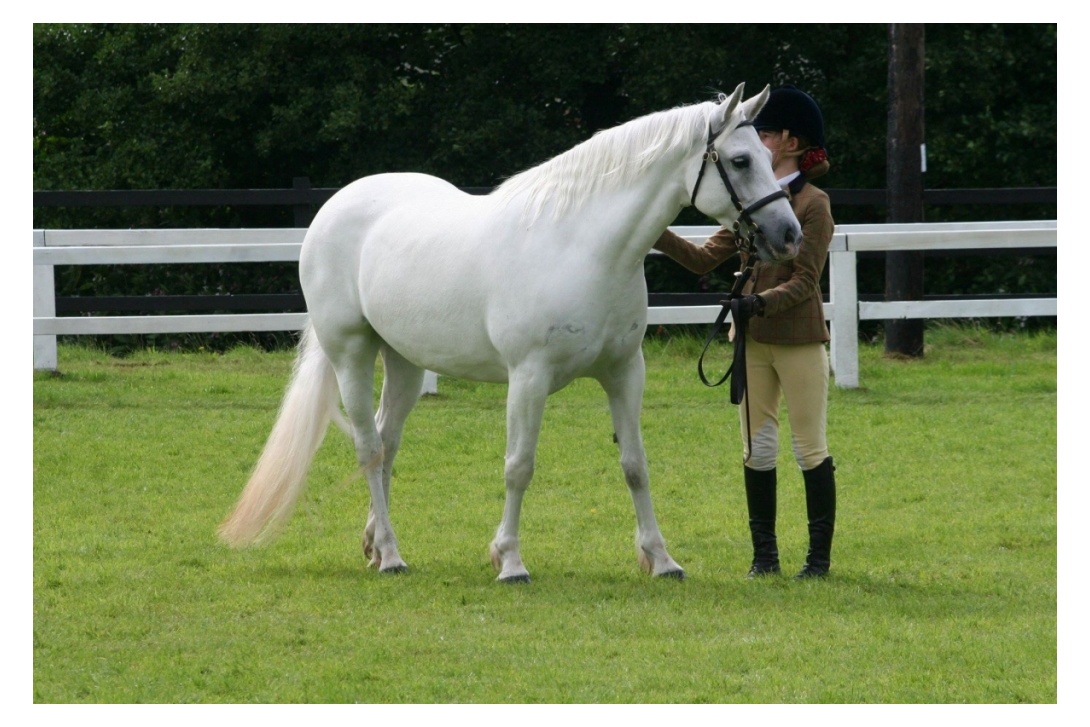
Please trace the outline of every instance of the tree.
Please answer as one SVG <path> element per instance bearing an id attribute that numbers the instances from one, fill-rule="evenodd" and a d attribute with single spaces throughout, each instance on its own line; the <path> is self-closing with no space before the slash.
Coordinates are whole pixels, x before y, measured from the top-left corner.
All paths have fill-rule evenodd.
<path id="1" fill-rule="evenodd" d="M 924 141 L 924 28 L 922 24 L 891 24 L 889 35 L 889 104 L 887 145 L 888 215 L 890 222 L 923 222 L 923 185 L 922 152 Z M 924 256 L 919 251 L 894 251 L 886 253 L 886 300 L 921 300 L 923 295 L 924 271 Z M 885 352 L 917 357 L 923 356 L 923 319 L 895 319 L 885 321 Z"/>

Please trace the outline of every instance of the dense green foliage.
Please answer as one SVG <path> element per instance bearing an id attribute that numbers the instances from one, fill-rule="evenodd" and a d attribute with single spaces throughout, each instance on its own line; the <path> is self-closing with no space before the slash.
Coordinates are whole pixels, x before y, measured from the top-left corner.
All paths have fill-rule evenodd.
<path id="1" fill-rule="evenodd" d="M 487 187 L 574 146 L 597 131 L 657 110 L 705 100 L 744 81 L 752 94 L 764 85 L 790 82 L 809 90 L 823 105 L 833 170 L 820 184 L 840 189 L 885 188 L 888 26 L 877 24 L 769 25 L 273 25 L 41 24 L 34 26 L 34 189 L 42 190 L 287 188 L 301 175 L 318 187 L 337 188 L 367 173 L 420 170 L 465 186 Z M 1056 186 L 1056 25 L 933 24 L 926 27 L 926 132 L 929 188 Z M 298 288 L 290 266 L 265 271 L 177 266 L 165 269 L 60 271 L 60 294 L 180 293 L 288 291 Z M 290 209 L 240 208 L 35 209 L 35 227 L 291 226 Z M 1020 292 L 1055 293 L 1055 256 L 987 261 L 986 280 L 1006 278 L 1012 266 L 1026 281 Z M 927 220 L 1055 218 L 1055 206 L 930 207 Z M 695 277 L 674 266 L 649 267 L 652 289 L 678 292 L 722 287 L 731 270 Z M 969 292 L 981 260 L 951 281 L 945 271 L 929 283 L 928 293 Z M 883 208 L 840 206 L 833 211 L 840 223 L 885 221 Z M 861 265 L 862 292 L 882 292 L 882 265 Z M 686 210 L 678 224 L 707 224 L 699 214 Z"/>
<path id="2" fill-rule="evenodd" d="M 690 576 L 685 582 L 650 580 L 635 565 L 633 509 L 619 468 L 604 395 L 597 383 L 581 379 L 549 399 L 535 473 L 522 514 L 522 551 L 534 580 L 524 587 L 496 584 L 486 551 L 503 507 L 504 387 L 443 378 L 410 419 L 392 483 L 392 516 L 410 574 L 387 578 L 367 569 L 359 545 L 368 502 L 348 440 L 333 427 L 318 454 L 305 495 L 282 538 L 265 548 L 234 552 L 216 542 L 214 531 L 235 500 L 272 424 L 291 365 L 291 354 L 238 349 L 225 355 L 144 353 L 120 360 L 89 349 L 61 347 L 59 375 L 34 375 L 33 607 L 34 701 L 38 703 L 192 702 L 759 703 L 1054 703 L 1057 698 L 1057 461 L 1057 336 L 1001 335 L 959 328 L 929 331 L 926 360 L 883 359 L 880 346 L 861 346 L 861 388 L 830 393 L 829 441 L 837 466 L 839 508 L 831 578 L 821 583 L 744 579 L 750 553 L 736 411 L 723 391 L 705 389 L 694 374 L 699 338 L 646 343 L 648 383 L 643 420 L 656 512 L 671 551 Z M 786 568 L 800 565 L 806 548 L 804 490 L 785 429 L 780 449 L 780 545 Z M 1063 644 L 1071 643 L 1072 619 L 1064 621 Z"/>
<path id="3" fill-rule="evenodd" d="M 403 170 L 433 173 L 462 186 L 488 186 L 573 146 L 596 131 L 663 108 L 704 100 L 743 81 L 755 91 L 766 83 L 792 82 L 811 91 L 824 107 L 834 170 L 826 183 L 838 188 L 882 188 L 885 184 L 887 33 L 884 25 L 701 25 L 663 27 L 651 25 L 472 26 L 444 25 L 36 25 L 34 32 L 34 183 L 36 189 L 284 188 L 297 176 L 309 176 L 316 186 L 337 187 L 368 173 Z M 928 185 L 933 188 L 1056 185 L 1056 25 L 937 25 L 927 28 Z"/>

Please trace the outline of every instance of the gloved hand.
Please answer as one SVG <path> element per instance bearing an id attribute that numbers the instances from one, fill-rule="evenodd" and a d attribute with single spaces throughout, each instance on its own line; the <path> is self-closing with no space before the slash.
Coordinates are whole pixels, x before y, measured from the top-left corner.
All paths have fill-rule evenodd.
<path id="1" fill-rule="evenodd" d="M 748 319 L 756 315 L 763 315 L 765 304 L 763 299 L 758 295 L 743 295 L 738 300 L 738 314 L 744 318 Z"/>

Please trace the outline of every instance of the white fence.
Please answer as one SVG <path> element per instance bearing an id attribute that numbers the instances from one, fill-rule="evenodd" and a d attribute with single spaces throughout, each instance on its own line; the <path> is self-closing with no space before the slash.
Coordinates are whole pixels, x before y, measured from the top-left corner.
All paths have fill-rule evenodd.
<path id="1" fill-rule="evenodd" d="M 179 263 L 225 263 L 297 261 L 305 229 L 103 230 L 34 230 L 34 368 L 56 369 L 56 335 L 268 331 L 299 330 L 305 325 L 306 313 L 56 317 L 53 267 L 57 265 Z M 1057 298 L 1042 298 L 900 302 L 859 302 L 857 289 L 856 254 L 865 251 L 907 251 L 1057 247 L 1057 221 L 1043 221 L 838 225 L 830 247 L 829 266 L 830 303 L 825 304 L 825 314 L 831 325 L 831 365 L 837 386 L 858 387 L 858 321 L 904 318 L 965 318 L 1057 315 Z M 686 324 L 710 324 L 721 309 L 719 305 L 648 308 L 649 325 Z M 697 245 L 718 228 L 710 226 L 671 228 Z M 430 373 L 424 389 L 435 390 L 435 376 Z"/>

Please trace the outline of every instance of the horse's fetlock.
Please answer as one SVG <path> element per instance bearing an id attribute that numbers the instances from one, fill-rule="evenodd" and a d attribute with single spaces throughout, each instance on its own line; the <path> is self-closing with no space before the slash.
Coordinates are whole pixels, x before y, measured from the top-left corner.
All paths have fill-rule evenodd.
<path id="1" fill-rule="evenodd" d="M 492 543 L 492 548 L 498 553 L 503 554 L 519 550 L 519 538 L 516 536 L 497 536 Z"/>

